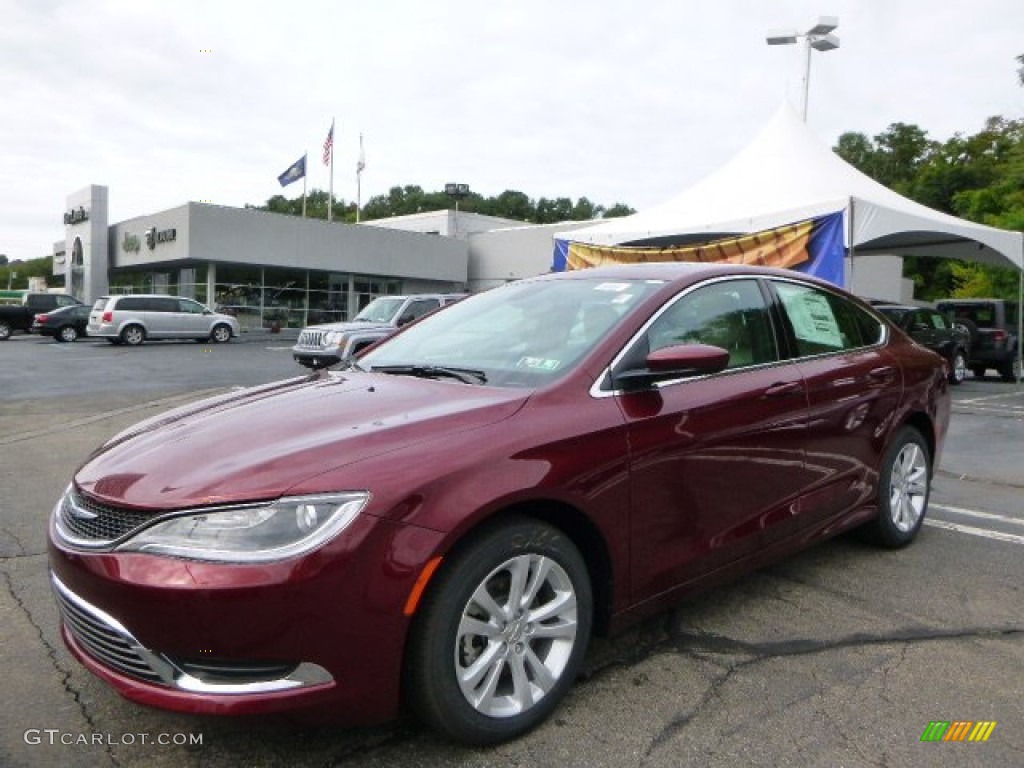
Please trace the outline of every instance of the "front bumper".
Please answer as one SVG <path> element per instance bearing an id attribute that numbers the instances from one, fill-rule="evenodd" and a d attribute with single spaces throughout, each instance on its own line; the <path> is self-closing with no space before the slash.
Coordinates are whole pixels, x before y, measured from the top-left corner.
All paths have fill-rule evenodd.
<path id="1" fill-rule="evenodd" d="M 62 618 L 62 636 L 71 653 L 87 668 L 128 699 L 151 706 L 195 714 L 252 714 L 288 711 L 306 719 L 354 724 L 375 723 L 392 718 L 398 710 L 402 661 L 409 622 L 402 609 L 423 565 L 438 544 L 439 534 L 362 514 L 343 535 L 303 558 L 258 565 L 208 563 L 137 553 L 85 552 L 64 547 L 50 528 L 50 557 L 53 587 Z"/>

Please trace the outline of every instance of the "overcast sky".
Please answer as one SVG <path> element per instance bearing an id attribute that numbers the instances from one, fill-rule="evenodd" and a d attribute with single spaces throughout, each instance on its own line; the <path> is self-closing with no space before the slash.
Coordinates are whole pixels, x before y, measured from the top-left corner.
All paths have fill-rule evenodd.
<path id="1" fill-rule="evenodd" d="M 108 186 L 111 223 L 196 201 L 243 207 L 282 192 L 276 177 L 307 151 L 309 189 L 329 187 L 321 149 L 332 119 L 336 120 L 334 195 L 354 202 L 358 135 L 366 135 L 362 202 L 397 185 L 416 184 L 429 191 L 460 181 L 487 197 L 512 188 L 533 197 L 585 197 L 607 206 L 621 201 L 641 210 L 676 194 L 725 162 L 751 139 L 787 97 L 799 108 L 803 62 L 800 46 L 768 47 L 764 35 L 775 28 L 808 29 L 822 14 L 839 16 L 840 49 L 813 55 L 809 125 L 830 146 L 844 130 L 876 135 L 893 122 L 917 124 L 936 140 L 978 132 L 988 116 L 1024 117 L 1024 89 L 1018 85 L 1015 56 L 1024 53 L 1024 0 L 633 0 L 520 0 L 509 2 L 438 0 L 357 0 L 269 2 L 258 0 L 0 0 L 0 251 L 13 259 L 45 256 L 62 236 L 66 196 L 92 183 Z M 290 198 L 302 193 L 300 181 L 282 190 Z"/>

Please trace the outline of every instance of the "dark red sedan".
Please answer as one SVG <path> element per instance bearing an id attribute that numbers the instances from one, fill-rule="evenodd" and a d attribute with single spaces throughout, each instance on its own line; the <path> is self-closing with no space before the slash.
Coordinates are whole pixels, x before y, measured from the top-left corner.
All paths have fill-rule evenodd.
<path id="1" fill-rule="evenodd" d="M 921 527 L 949 418 L 949 385 L 941 358 L 913 343 L 864 304 L 830 285 L 789 272 L 709 265 L 643 265 L 543 276 L 477 295 L 404 330 L 345 369 L 235 392 L 151 419 L 109 440 L 79 470 L 51 516 L 50 559 L 66 644 L 84 665 L 131 700 L 184 712 L 238 714 L 288 710 L 350 724 L 392 718 L 404 701 L 427 723 L 458 740 L 482 745 L 517 736 L 548 716 L 573 683 L 592 633 L 611 633 L 692 593 L 857 526 L 892 549 L 910 543 Z"/>

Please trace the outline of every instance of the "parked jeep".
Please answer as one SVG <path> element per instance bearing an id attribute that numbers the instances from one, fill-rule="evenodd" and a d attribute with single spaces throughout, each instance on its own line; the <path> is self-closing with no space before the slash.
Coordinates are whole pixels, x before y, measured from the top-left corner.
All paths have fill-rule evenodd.
<path id="1" fill-rule="evenodd" d="M 874 303 L 875 308 L 910 336 L 913 340 L 939 354 L 946 359 L 949 370 L 949 379 L 951 384 L 958 385 L 965 379 L 968 368 L 970 337 L 968 330 L 960 325 L 950 322 L 948 318 L 937 310 L 921 307 Z"/>
<path id="2" fill-rule="evenodd" d="M 0 341 L 6 340 L 16 331 L 29 331 L 32 325 L 36 314 L 54 310 L 59 307 L 70 306 L 81 304 L 79 300 L 67 294 L 61 293 L 35 292 L 24 291 L 22 295 L 11 303 L 0 305 Z"/>
<path id="3" fill-rule="evenodd" d="M 944 299 L 937 303 L 936 309 L 946 315 L 952 322 L 963 326 L 970 335 L 971 343 L 968 366 L 976 377 L 983 377 L 988 369 L 995 369 L 1005 381 L 1015 381 L 1020 376 L 1018 350 L 1019 346 L 1018 331 L 1018 307 L 1016 302 L 997 299 Z"/>
<path id="4" fill-rule="evenodd" d="M 375 299 L 356 315 L 352 321 L 308 326 L 301 331 L 297 343 L 292 347 L 293 357 L 298 363 L 306 367 L 316 369 L 328 367 L 353 356 L 372 344 L 393 334 L 401 327 L 435 310 L 464 298 L 466 294 L 416 294 L 405 296 L 382 296 Z"/>

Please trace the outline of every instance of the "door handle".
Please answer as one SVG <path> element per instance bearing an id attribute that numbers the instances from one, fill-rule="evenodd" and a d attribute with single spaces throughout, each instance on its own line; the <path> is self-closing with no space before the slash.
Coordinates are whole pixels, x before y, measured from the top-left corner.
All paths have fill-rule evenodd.
<path id="1" fill-rule="evenodd" d="M 895 378 L 895 368 L 891 366 L 885 366 L 873 369 L 869 372 L 867 377 L 870 384 L 875 385 L 886 385 L 892 382 Z"/>
<path id="2" fill-rule="evenodd" d="M 804 392 L 803 382 L 798 381 L 792 382 L 781 382 L 773 384 L 766 389 L 763 394 L 764 397 L 786 397 L 798 395 Z"/>

